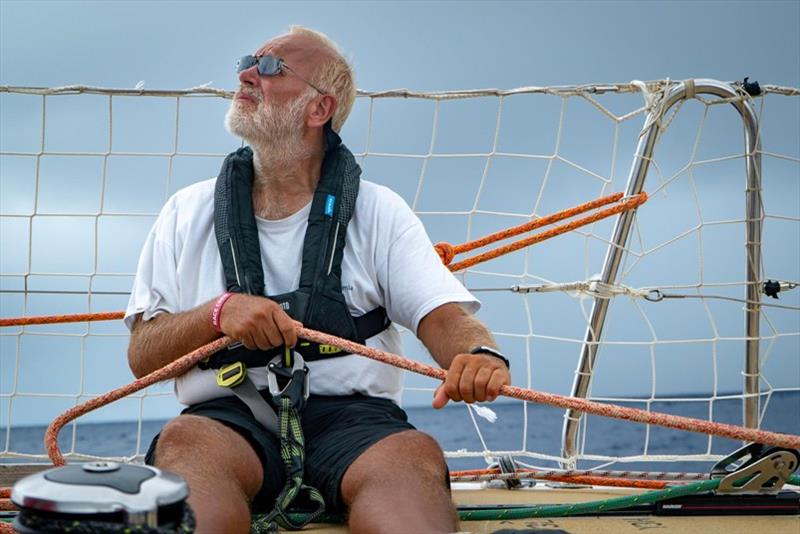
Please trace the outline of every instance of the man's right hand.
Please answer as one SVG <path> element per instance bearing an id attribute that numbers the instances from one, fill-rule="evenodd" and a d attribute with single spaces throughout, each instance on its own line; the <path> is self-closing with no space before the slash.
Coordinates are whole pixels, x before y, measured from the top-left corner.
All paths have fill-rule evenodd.
<path id="1" fill-rule="evenodd" d="M 261 349 L 266 350 L 283 345 L 294 347 L 297 341 L 296 328 L 296 322 L 274 301 L 269 298 L 237 293 L 228 298 L 221 311 L 220 326 L 223 333 L 240 342 L 247 348 L 251 350 Z"/>

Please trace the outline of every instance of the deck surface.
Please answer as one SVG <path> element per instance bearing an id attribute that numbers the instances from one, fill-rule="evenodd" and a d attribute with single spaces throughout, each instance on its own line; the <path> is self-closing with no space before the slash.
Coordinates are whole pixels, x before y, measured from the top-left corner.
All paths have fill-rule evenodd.
<path id="1" fill-rule="evenodd" d="M 800 533 L 800 516 L 727 516 L 685 517 L 644 515 L 623 517 L 598 516 L 492 521 L 465 521 L 461 523 L 461 533 L 490 533 L 505 529 L 532 534 L 536 532 L 561 531 L 571 534 L 619 534 L 657 532 L 684 534 L 696 533 L 745 534 L 779 533 L 794 534 Z M 567 489 L 558 488 L 515 491 L 488 489 L 472 490 L 454 489 L 453 498 L 459 504 L 546 504 L 579 502 L 611 498 L 640 492 L 636 490 L 599 489 L 595 488 Z M 343 525 L 313 524 L 303 531 L 312 534 L 343 534 L 349 532 Z"/>
<path id="2" fill-rule="evenodd" d="M 587 516 L 567 518 L 555 518 L 489 521 L 464 521 L 461 525 L 461 533 L 490 533 L 505 529 L 522 533 L 559 531 L 571 534 L 619 534 L 651 532 L 721 534 L 800 533 L 800 516 L 727 516 L 687 517 L 643 515 L 639 516 Z M 524 504 L 546 504 L 569 503 L 598 500 L 639 493 L 642 490 L 611 488 L 553 488 L 542 485 L 530 489 L 510 491 L 503 489 L 479 489 L 479 484 L 454 484 L 453 499 L 459 505 Z M 23 475 L 53 466 L 45 465 L 7 465 L 0 465 L 0 487 L 9 486 Z M 302 531 L 311 534 L 344 534 L 348 532 L 346 526 L 331 524 L 311 524 Z"/>

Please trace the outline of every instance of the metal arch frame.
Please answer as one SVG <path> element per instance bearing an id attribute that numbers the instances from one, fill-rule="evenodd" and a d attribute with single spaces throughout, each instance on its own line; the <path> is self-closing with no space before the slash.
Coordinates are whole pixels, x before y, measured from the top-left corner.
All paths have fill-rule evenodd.
<path id="1" fill-rule="evenodd" d="M 731 103 L 741 115 L 745 128 L 747 186 L 746 191 L 746 271 L 747 281 L 745 317 L 746 340 L 744 382 L 745 403 L 743 409 L 744 425 L 750 428 L 759 427 L 759 351 L 760 277 L 762 220 L 761 181 L 761 147 L 758 129 L 758 118 L 749 101 L 741 98 L 735 98 Z M 679 83 L 669 90 L 660 104 L 648 113 L 644 125 L 650 125 L 646 134 L 640 137 L 627 182 L 626 196 L 634 196 L 642 191 L 655 145 L 661 132 L 661 120 L 676 103 L 697 94 L 707 94 L 723 98 L 740 97 L 741 93 L 731 84 L 709 79 L 695 79 Z M 586 398 L 588 391 L 610 300 L 595 297 L 571 393 L 573 397 Z M 635 216 L 634 210 L 621 213 L 615 223 L 612 239 L 605 258 L 601 280 L 608 284 L 615 283 Z M 582 412 L 569 409 L 565 415 L 562 442 L 562 463 L 566 469 L 573 469 L 576 463 L 577 439 Z"/>

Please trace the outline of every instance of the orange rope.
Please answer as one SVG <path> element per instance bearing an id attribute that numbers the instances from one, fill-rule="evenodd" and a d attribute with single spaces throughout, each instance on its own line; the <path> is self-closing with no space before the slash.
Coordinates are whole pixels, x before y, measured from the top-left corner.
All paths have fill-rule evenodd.
<path id="1" fill-rule="evenodd" d="M 456 254 L 468 251 L 533 230 L 618 201 L 623 198 L 624 193 L 618 192 L 550 215 L 455 246 L 445 242 L 437 243 L 434 247 L 445 265 L 449 265 Z M 624 200 L 615 206 L 597 212 L 589 216 L 561 225 L 519 241 L 475 256 L 449 266 L 450 271 L 458 271 L 570 231 L 616 214 L 636 208 L 647 200 L 647 193 L 643 192 Z M 125 311 L 112 312 L 90 313 L 68 315 L 36 316 L 0 319 L 0 327 L 94 321 L 116 320 L 124 317 Z"/>
<path id="2" fill-rule="evenodd" d="M 35 316 L 12 318 L 0 318 L 0 327 L 19 326 L 42 324 L 51 324 L 92 321 L 102 321 L 122 319 L 125 313 L 124 311 L 116 311 L 114 312 L 108 312 L 90 313 L 66 315 L 39 316 Z"/>
<path id="3" fill-rule="evenodd" d="M 552 394 L 511 386 L 502 386 L 500 395 L 562 408 L 568 408 L 591 414 L 677 429 L 795 449 L 800 448 L 800 436 L 777 433 L 696 419 L 595 402 L 583 399 Z M 72 420 L 93 410 L 160 381 L 180 376 L 202 360 L 233 342 L 231 338 L 224 336 L 127 385 L 92 399 L 63 413 L 50 424 L 45 435 L 45 446 L 54 465 L 60 466 L 66 463 L 60 451 L 57 438 L 61 429 Z M 331 335 L 300 327 L 298 322 L 297 331 L 298 337 L 324 344 L 334 345 L 350 352 L 444 381 L 447 371 Z M 572 482 L 580 481 L 598 485 L 606 478 L 585 476 L 573 477 L 554 475 L 551 479 Z M 642 488 L 641 481 L 633 480 L 631 484 Z M 38 318 L 30 318 L 33 325 Z"/>
<path id="4" fill-rule="evenodd" d="M 800 448 L 800 436 L 766 431 L 686 417 L 597 402 L 581 398 L 563 396 L 514 386 L 503 386 L 499 389 L 501 395 L 526 401 L 607 417 L 728 438 L 794 449 Z M 446 371 L 438 368 L 328 334 L 301 327 L 296 330 L 299 337 L 322 344 L 334 345 L 354 354 L 359 354 L 366 357 L 442 381 L 446 379 Z"/>
<path id="5" fill-rule="evenodd" d="M 66 412 L 54 420 L 48 429 L 45 442 L 54 465 L 61 465 L 65 463 L 57 444 L 57 435 L 61 428 L 74 418 L 152 384 L 184 373 L 199 361 L 230 343 L 230 338 L 223 337 L 124 387 L 89 401 Z M 456 246 L 439 242 L 435 247 L 446 266 L 456 254 L 472 250 L 544 226 L 551 224 L 620 200 L 624 194 L 616 193 L 551 215 Z M 592 223 L 615 214 L 634 209 L 647 200 L 647 193 L 641 193 L 612 207 L 519 241 L 473 257 L 450 266 L 451 271 L 457 271 L 520 249 L 530 245 Z M 95 313 L 0 319 L 0 327 L 19 325 L 48 324 L 89 321 L 114 320 L 124 318 L 124 312 Z M 667 482 L 624 479 L 612 479 L 596 476 L 543 474 L 541 478 L 565 482 L 658 489 L 666 487 Z M 428 370 L 422 371 L 411 368 L 415 362 L 406 359 L 412 366 L 398 365 L 404 368 L 443 379 L 444 371 L 427 366 Z M 299 327 L 300 333 L 318 334 L 333 345 L 339 345 L 339 338 Z M 346 350 L 396 365 L 396 363 L 350 348 Z M 589 413 L 636 420 L 635 418 L 583 410 Z M 585 401 L 597 405 L 599 410 L 609 406 Z M 400 356 L 383 353 L 384 355 L 403 360 Z M 662 415 L 631 409 L 623 409 L 655 415 Z M 666 424 L 661 425 L 675 428 L 679 427 Z M 702 423 L 710 423 L 702 420 L 693 420 Z M 677 419 L 691 419 L 669 416 Z"/>
<path id="6" fill-rule="evenodd" d="M 435 248 L 443 263 L 448 266 L 451 271 L 456 272 L 545 240 L 568 232 L 619 213 L 634 209 L 647 201 L 647 193 L 643 192 L 628 198 L 609 208 L 604 209 L 590 215 L 564 224 L 515 242 L 477 255 L 450 265 L 456 254 L 468 251 L 518 235 L 537 228 L 551 224 L 617 201 L 623 197 L 623 193 L 617 193 L 598 199 L 501 231 L 486 236 L 460 245 L 453 245 L 444 242 L 436 243 Z"/>
<path id="7" fill-rule="evenodd" d="M 499 394 L 513 398 L 563 408 L 567 408 L 591 414 L 745 441 L 751 441 L 764 444 L 795 449 L 800 448 L 800 436 L 784 434 L 691 418 L 596 402 L 580 398 L 569 397 L 512 386 L 502 386 Z M 231 338 L 224 336 L 127 385 L 95 398 L 72 408 L 55 419 L 48 428 L 45 437 L 45 444 L 48 454 L 55 465 L 64 465 L 65 461 L 58 447 L 57 437 L 62 427 L 74 419 L 88 412 L 162 380 L 176 377 L 186 372 L 200 361 L 233 342 Z M 347 351 L 443 381 L 447 375 L 445 370 L 334 336 L 298 326 L 297 336 L 318 343 L 337 346 Z"/>
<path id="8" fill-rule="evenodd" d="M 637 479 L 629 479 L 621 477 L 613 477 L 597 475 L 573 474 L 559 474 L 531 469 L 520 469 L 512 473 L 501 473 L 499 469 L 485 469 L 481 470 L 454 471 L 449 474 L 452 481 L 467 482 L 472 482 L 492 480 L 506 480 L 510 478 L 547 480 L 575 484 L 582 484 L 599 486 L 626 487 L 649 489 L 663 489 L 669 486 L 669 482 L 661 480 Z"/>
<path id="9" fill-rule="evenodd" d="M 796 449 L 800 447 L 800 436 L 776 433 L 678 416 L 595 402 L 580 398 L 568 397 L 530 390 L 513 386 L 502 386 L 501 395 L 562 408 L 566 408 L 597 415 L 725 437 L 740 440 Z M 48 436 L 71 420 L 102 405 L 144 388 L 158 381 L 174 377 L 184 373 L 199 361 L 232 342 L 229 337 L 222 337 L 180 358 L 174 362 L 124 387 L 75 407 L 53 421 L 48 430 Z M 351 341 L 298 326 L 298 336 L 318 343 L 334 345 L 347 351 L 441 380 L 445 379 L 446 371 L 356 343 Z M 39 324 L 53 321 L 53 316 L 4 320 L 6 324 Z M 51 457 L 56 465 L 61 465 L 65 462 L 59 453 L 55 437 L 51 436 L 45 440 L 57 453 L 56 457 Z M 67 322 L 70 316 L 57 316 L 61 322 Z"/>
<path id="10" fill-rule="evenodd" d="M 593 476 L 605 478 L 614 478 L 644 480 L 654 480 L 668 482 L 688 483 L 694 481 L 708 479 L 708 473 L 641 471 L 581 470 L 554 470 L 519 468 L 512 473 L 522 478 L 543 478 L 548 475 L 571 477 L 578 476 Z M 502 474 L 499 468 L 488 468 L 484 469 L 477 469 L 454 471 L 450 472 L 451 479 L 465 480 L 469 477 L 479 477 Z"/>
<path id="11" fill-rule="evenodd" d="M 158 382 L 179 376 L 188 371 L 200 361 L 219 351 L 233 342 L 231 338 L 224 336 L 191 352 L 186 355 L 159 369 L 126 385 L 107 393 L 91 399 L 83 404 L 72 407 L 52 421 L 45 434 L 45 446 L 52 461 L 55 466 L 61 466 L 66 464 L 58 446 L 57 437 L 62 427 L 74 419 L 95 409 L 120 399 L 128 395 Z"/>
<path id="12" fill-rule="evenodd" d="M 600 486 L 637 488 L 646 489 L 664 489 L 670 485 L 664 481 L 641 480 L 610 478 L 595 476 L 568 476 L 548 475 L 540 478 L 552 481 L 559 482 Z"/>

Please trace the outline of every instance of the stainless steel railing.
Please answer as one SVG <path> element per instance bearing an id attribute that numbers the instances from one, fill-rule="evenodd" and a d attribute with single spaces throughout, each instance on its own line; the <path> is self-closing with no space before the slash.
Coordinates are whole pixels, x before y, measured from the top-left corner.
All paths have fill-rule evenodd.
<path id="1" fill-rule="evenodd" d="M 627 195 L 632 196 L 642 192 L 655 145 L 662 130 L 661 118 L 678 102 L 698 94 L 706 94 L 724 98 L 732 98 L 731 103 L 738 111 L 745 125 L 746 167 L 746 273 L 747 281 L 745 317 L 746 340 L 743 387 L 745 396 L 743 420 L 746 427 L 754 428 L 759 425 L 759 347 L 760 281 L 762 217 L 761 186 L 761 157 L 757 115 L 748 100 L 740 98 L 741 92 L 730 84 L 708 79 L 695 79 L 677 84 L 668 91 L 661 104 L 650 111 L 645 121 L 649 128 L 639 141 L 627 182 Z M 585 398 L 588 392 L 610 300 L 595 297 L 572 389 L 572 396 Z M 606 255 L 601 277 L 602 283 L 613 284 L 616 280 L 635 214 L 634 210 L 619 214 L 613 232 L 613 236 Z M 569 409 L 565 415 L 562 444 L 563 465 L 570 469 L 575 468 L 579 425 L 583 413 Z"/>

